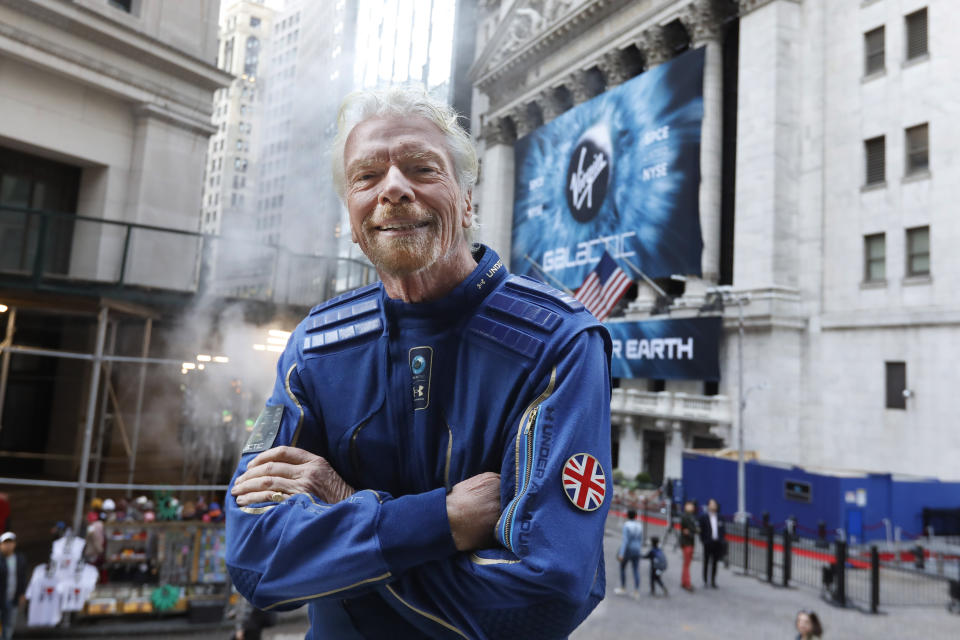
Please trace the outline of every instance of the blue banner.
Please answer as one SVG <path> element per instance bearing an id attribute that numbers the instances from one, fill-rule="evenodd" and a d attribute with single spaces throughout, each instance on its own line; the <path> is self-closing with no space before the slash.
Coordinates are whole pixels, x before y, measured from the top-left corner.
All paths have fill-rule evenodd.
<path id="1" fill-rule="evenodd" d="M 652 277 L 667 277 L 673 274 L 700 275 L 702 245 L 698 206 L 704 49 L 695 49 L 658 66 L 566 112 L 518 141 L 515 146 L 515 191 L 511 271 L 543 279 L 531 263 L 532 259 L 552 278 L 575 290 L 606 249 L 615 257 L 628 260 Z"/>
<path id="2" fill-rule="evenodd" d="M 604 325 L 610 333 L 613 343 L 612 356 L 612 376 L 623 378 L 688 379 L 711 381 L 718 381 L 720 377 L 718 352 L 722 326 L 722 318 L 718 316 L 673 319 L 651 320 L 632 322 L 609 322 Z"/>

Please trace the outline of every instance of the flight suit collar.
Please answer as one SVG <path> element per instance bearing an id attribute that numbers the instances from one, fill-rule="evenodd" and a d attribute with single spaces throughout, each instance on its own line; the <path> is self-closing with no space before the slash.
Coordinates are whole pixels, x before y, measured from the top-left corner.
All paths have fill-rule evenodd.
<path id="1" fill-rule="evenodd" d="M 429 318 L 446 319 L 466 313 L 477 307 L 498 285 L 509 273 L 498 254 L 490 248 L 481 244 L 475 244 L 472 250 L 473 256 L 477 263 L 476 268 L 445 297 L 427 302 L 409 303 L 390 298 L 384 294 L 384 301 L 388 315 L 400 321 L 406 318 L 417 319 Z"/>

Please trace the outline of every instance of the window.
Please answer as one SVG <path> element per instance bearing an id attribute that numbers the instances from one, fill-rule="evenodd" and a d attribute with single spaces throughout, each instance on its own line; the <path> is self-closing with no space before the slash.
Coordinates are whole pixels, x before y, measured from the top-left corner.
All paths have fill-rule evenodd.
<path id="1" fill-rule="evenodd" d="M 886 408 L 891 409 L 906 409 L 906 367 L 905 362 L 885 362 L 886 376 Z"/>
<path id="2" fill-rule="evenodd" d="M 928 54 L 927 40 L 928 40 L 927 29 L 927 9 L 925 8 L 906 16 L 905 20 L 906 32 L 906 59 L 909 60 L 920 58 Z"/>
<path id="3" fill-rule="evenodd" d="M 234 40 L 231 36 L 226 42 L 224 46 L 223 59 L 222 69 L 226 71 L 230 72 L 232 65 L 232 59 Z"/>
<path id="4" fill-rule="evenodd" d="M 108 0 L 108 4 L 112 7 L 123 11 L 128 13 L 132 13 L 132 0 Z"/>
<path id="5" fill-rule="evenodd" d="M 246 49 L 244 65 L 244 74 L 248 76 L 253 77 L 257 75 L 258 58 L 260 49 L 260 44 L 259 39 L 254 36 L 249 36 L 246 41 Z"/>
<path id="6" fill-rule="evenodd" d="M 881 282 L 885 280 L 885 233 L 866 235 L 864 238 L 864 282 Z"/>
<path id="7" fill-rule="evenodd" d="M 885 41 L 884 27 L 882 26 L 867 32 L 864 36 L 865 68 L 864 74 L 868 76 L 872 74 L 883 70 L 885 66 L 884 40 Z"/>
<path id="8" fill-rule="evenodd" d="M 914 276 L 923 276 L 930 275 L 929 226 L 911 228 L 906 230 L 907 252 L 906 276 Z"/>
<path id="9" fill-rule="evenodd" d="M 885 143 L 884 136 L 880 136 L 865 141 L 865 184 L 870 185 L 881 184 L 885 182 Z"/>
<path id="10" fill-rule="evenodd" d="M 905 166 L 905 174 L 908 175 L 925 172 L 929 169 L 928 138 L 928 125 L 927 123 L 905 129 L 905 147 L 906 151 Z"/>
<path id="11" fill-rule="evenodd" d="M 251 16 L 250 19 L 250 27 L 256 28 L 257 27 L 261 24 L 261 20 L 259 17 Z"/>

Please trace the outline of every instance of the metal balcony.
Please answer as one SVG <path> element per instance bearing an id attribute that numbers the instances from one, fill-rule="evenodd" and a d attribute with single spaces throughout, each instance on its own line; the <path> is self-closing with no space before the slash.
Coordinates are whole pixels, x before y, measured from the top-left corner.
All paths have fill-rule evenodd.
<path id="1" fill-rule="evenodd" d="M 611 414 L 640 416 L 671 420 L 680 420 L 716 424 L 730 424 L 732 419 L 732 407 L 728 397 L 722 395 L 708 396 L 675 392 L 650 392 L 631 389 L 613 389 L 611 401 Z"/>
<path id="2" fill-rule="evenodd" d="M 263 245 L 231 237 L 54 212 L 0 206 L 0 287 L 24 288 L 37 291 L 104 296 L 147 302 L 186 302 L 200 294 L 308 307 L 342 292 L 377 280 L 373 266 L 354 259 L 297 254 L 277 246 Z"/>

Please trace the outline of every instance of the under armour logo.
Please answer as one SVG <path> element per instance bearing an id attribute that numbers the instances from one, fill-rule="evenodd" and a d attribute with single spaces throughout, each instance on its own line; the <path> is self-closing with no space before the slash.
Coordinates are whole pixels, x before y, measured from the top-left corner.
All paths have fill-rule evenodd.
<path id="1" fill-rule="evenodd" d="M 423 397 L 423 393 L 424 387 L 423 385 L 419 385 L 413 388 L 415 398 L 419 398 Z"/>

